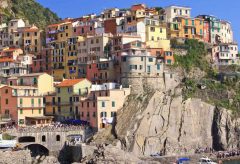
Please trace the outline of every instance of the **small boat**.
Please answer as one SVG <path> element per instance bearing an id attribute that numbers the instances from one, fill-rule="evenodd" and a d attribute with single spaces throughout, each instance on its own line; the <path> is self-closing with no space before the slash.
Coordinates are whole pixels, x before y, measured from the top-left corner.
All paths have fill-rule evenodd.
<path id="1" fill-rule="evenodd" d="M 177 160 L 177 164 L 190 164 L 190 158 L 183 157 L 185 158 L 180 158 Z"/>
<path id="2" fill-rule="evenodd" d="M 17 143 L 17 141 L 15 140 L 3 140 L 2 138 L 2 134 L 0 134 L 0 148 L 12 148 L 16 147 Z"/>
<path id="3" fill-rule="evenodd" d="M 207 157 L 204 157 L 199 159 L 199 164 L 217 164 L 217 163 L 212 161 L 211 159 Z"/>

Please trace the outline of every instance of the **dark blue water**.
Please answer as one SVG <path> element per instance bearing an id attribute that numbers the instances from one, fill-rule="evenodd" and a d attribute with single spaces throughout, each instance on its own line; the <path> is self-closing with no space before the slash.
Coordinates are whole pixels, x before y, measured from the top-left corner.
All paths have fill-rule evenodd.
<path id="1" fill-rule="evenodd" d="M 226 161 L 222 164 L 240 164 L 240 160 L 234 160 L 232 161 Z"/>

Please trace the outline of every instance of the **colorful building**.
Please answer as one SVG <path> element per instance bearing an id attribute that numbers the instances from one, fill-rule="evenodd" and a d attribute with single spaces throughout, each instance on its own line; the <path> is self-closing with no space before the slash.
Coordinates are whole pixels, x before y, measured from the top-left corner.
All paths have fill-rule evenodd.
<path id="1" fill-rule="evenodd" d="M 13 89 L 10 87 L 5 85 L 1 85 L 0 88 L 0 100 L 1 104 L 0 109 L 0 120 L 4 122 L 6 122 L 12 124 L 17 124 L 18 122 L 17 104 L 17 98 L 13 96 Z"/>
<path id="2" fill-rule="evenodd" d="M 33 74 L 28 74 L 14 77 L 8 78 L 8 85 L 12 86 L 16 85 L 17 86 L 33 86 L 37 88 L 38 92 L 38 93 L 43 95 L 49 93 L 47 92 L 51 92 L 55 91 L 55 89 L 53 85 L 53 77 L 49 75 L 46 73 L 31 73 Z"/>
<path id="3" fill-rule="evenodd" d="M 214 64 L 219 65 L 224 65 L 239 64 L 238 49 L 238 45 L 235 43 L 228 43 L 230 44 L 225 43 L 221 43 L 221 44 L 213 46 L 212 51 L 212 59 L 214 63 Z"/>
<path id="4" fill-rule="evenodd" d="M 164 8 L 165 12 L 166 22 L 171 23 L 169 22 L 174 22 L 174 18 L 178 17 L 189 18 L 191 17 L 191 8 L 182 6 L 169 6 Z"/>
<path id="5" fill-rule="evenodd" d="M 175 38 L 192 39 L 196 39 L 202 41 L 203 41 L 204 29 L 204 19 L 200 18 L 191 18 L 177 17 L 172 20 L 174 21 L 169 24 L 169 30 L 168 34 L 169 38 Z"/>
<path id="6" fill-rule="evenodd" d="M 82 78 L 83 79 L 70 79 L 64 80 L 59 84 L 56 87 L 56 95 L 58 108 L 56 114 L 57 121 L 58 120 L 62 120 L 72 118 L 74 118 L 74 111 L 73 107 L 74 101 L 76 101 L 75 97 L 80 97 L 85 96 L 89 93 L 91 85 L 91 82 L 86 79 Z"/>
<path id="7" fill-rule="evenodd" d="M 39 93 L 37 88 L 36 87 L 28 86 L 11 86 L 11 87 L 13 90 L 12 95 L 17 98 L 18 119 L 18 125 L 20 126 L 24 126 L 41 125 L 50 124 L 52 120 L 52 117 L 50 117 L 44 116 L 44 108 L 45 106 L 43 102 L 43 95 L 40 93 Z"/>
<path id="8" fill-rule="evenodd" d="M 89 122 L 91 126 L 97 129 L 105 128 L 107 124 L 111 124 L 115 118 L 119 109 L 122 108 L 126 97 L 130 94 L 130 88 L 122 88 L 119 84 L 113 83 L 102 83 L 104 84 L 96 85 L 92 85 L 91 91 L 88 96 L 80 99 L 79 102 L 75 102 L 75 112 L 77 111 L 80 116 L 80 119 Z"/>

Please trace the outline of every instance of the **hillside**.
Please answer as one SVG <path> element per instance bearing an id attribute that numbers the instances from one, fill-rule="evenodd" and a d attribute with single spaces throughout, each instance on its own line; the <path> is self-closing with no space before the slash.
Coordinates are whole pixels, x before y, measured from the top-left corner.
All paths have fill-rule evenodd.
<path id="1" fill-rule="evenodd" d="M 3 22 L 7 22 L 9 19 L 16 18 L 23 18 L 24 20 L 28 20 L 30 24 L 34 24 L 43 29 L 47 25 L 51 23 L 57 22 L 59 19 L 59 17 L 49 9 L 42 6 L 34 0 L 2 0 L 0 3 L 0 11 L 3 16 Z"/>

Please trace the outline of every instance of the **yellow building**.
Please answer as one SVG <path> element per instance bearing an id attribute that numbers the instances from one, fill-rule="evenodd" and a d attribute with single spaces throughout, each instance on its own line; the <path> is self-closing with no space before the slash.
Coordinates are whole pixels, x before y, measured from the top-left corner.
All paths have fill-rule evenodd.
<path id="1" fill-rule="evenodd" d="M 147 47 L 152 48 L 160 48 L 166 51 L 169 51 L 170 49 L 170 40 L 167 39 L 167 28 L 166 24 L 160 23 L 159 20 L 146 18 L 145 20 L 146 28 L 146 43 Z"/>
<path id="2" fill-rule="evenodd" d="M 37 88 L 36 87 L 26 86 L 11 86 L 11 87 L 13 90 L 13 96 L 16 96 L 17 98 L 18 121 L 18 126 L 38 125 L 42 125 L 51 123 L 52 117 L 48 117 L 44 116 L 44 109 L 43 96 L 39 93 Z"/>
<path id="3" fill-rule="evenodd" d="M 39 29 L 35 26 L 33 26 L 29 28 L 27 26 L 23 31 L 23 47 L 25 52 L 27 53 L 31 53 L 35 54 L 40 53 L 42 47 L 42 43 L 41 36 L 42 30 Z"/>
<path id="4" fill-rule="evenodd" d="M 58 108 L 55 114 L 57 116 L 57 120 L 62 120 L 72 118 L 74 118 L 74 108 L 73 110 L 74 102 L 76 101 L 74 97 L 77 96 L 82 97 L 80 96 L 85 96 L 90 91 L 91 83 L 91 82 L 84 78 L 80 79 L 71 79 L 65 80 L 58 85 L 56 87 L 56 94 Z"/>
<path id="5" fill-rule="evenodd" d="M 78 42 L 84 41 L 84 37 L 80 36 L 74 36 L 76 37 L 72 37 L 68 38 L 66 49 L 66 55 L 67 53 L 66 59 L 67 63 L 66 68 L 66 78 L 69 79 L 73 79 L 78 78 L 79 73 L 78 64 L 78 58 L 77 54 L 78 52 L 77 50 Z"/>
<path id="6" fill-rule="evenodd" d="M 183 38 L 203 40 L 203 38 L 204 20 L 200 18 L 191 18 L 178 17 L 174 18 L 174 21 L 169 24 L 169 28 L 168 35 L 170 38 Z"/>
<path id="7" fill-rule="evenodd" d="M 67 68 L 66 70 L 67 62 L 67 50 L 66 52 L 68 38 L 71 37 L 72 37 L 73 30 L 72 26 L 73 27 L 71 20 L 66 20 L 61 23 L 57 24 L 49 25 L 46 30 L 47 31 L 46 36 L 46 41 L 47 45 L 52 47 L 53 49 L 51 53 L 52 59 L 52 66 L 53 70 L 52 74 L 55 80 L 61 81 L 64 78 L 66 78 L 66 74 Z"/>
<path id="8" fill-rule="evenodd" d="M 43 95 L 44 94 L 48 94 L 46 93 L 55 91 L 55 89 L 53 85 L 53 77 L 49 75 L 46 73 L 34 73 L 30 74 L 27 74 L 16 77 L 10 77 L 8 80 L 8 84 L 11 86 L 17 85 L 20 86 L 33 86 L 37 88 L 38 89 L 38 93 Z"/>
<path id="9" fill-rule="evenodd" d="M 130 88 L 123 88 L 121 89 L 113 89 L 109 90 L 109 92 L 108 96 L 98 96 L 97 99 L 97 123 L 98 129 L 103 128 L 107 125 L 105 124 L 111 123 L 111 122 L 116 116 L 117 111 L 122 108 L 125 101 L 125 99 L 130 93 Z"/>

